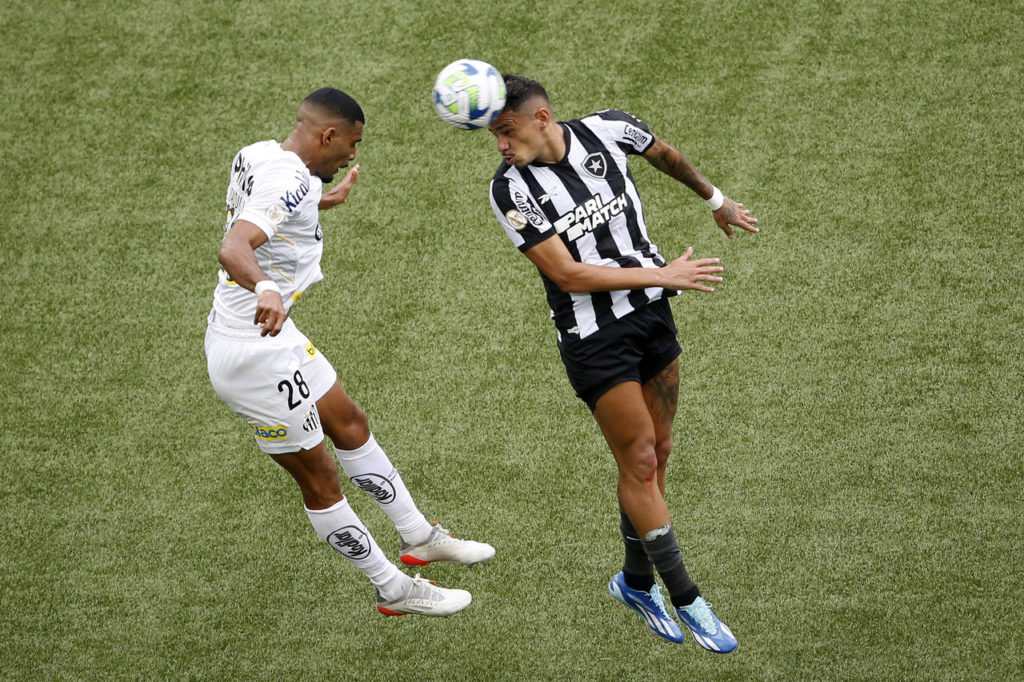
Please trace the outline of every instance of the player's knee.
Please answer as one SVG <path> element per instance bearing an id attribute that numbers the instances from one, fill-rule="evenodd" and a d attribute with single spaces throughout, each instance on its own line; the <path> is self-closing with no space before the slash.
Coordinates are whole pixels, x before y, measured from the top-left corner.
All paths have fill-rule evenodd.
<path id="1" fill-rule="evenodd" d="M 634 483 L 649 484 L 655 481 L 658 472 L 659 462 L 654 443 L 640 443 L 630 448 L 620 459 L 620 475 Z"/>
<path id="2" fill-rule="evenodd" d="M 370 436 L 369 423 L 366 413 L 357 405 L 353 403 L 350 409 L 342 417 L 328 421 L 324 420 L 324 431 L 330 437 L 336 448 L 351 450 L 358 448 L 367 442 Z"/>

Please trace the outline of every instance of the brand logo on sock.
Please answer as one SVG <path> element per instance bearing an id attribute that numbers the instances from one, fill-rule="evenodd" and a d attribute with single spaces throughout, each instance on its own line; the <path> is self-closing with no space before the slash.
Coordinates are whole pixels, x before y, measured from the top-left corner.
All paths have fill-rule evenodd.
<path id="1" fill-rule="evenodd" d="M 370 552 L 370 541 L 363 529 L 355 526 L 345 526 L 331 533 L 328 537 L 328 543 L 338 552 L 354 560 L 366 558 Z"/>
<path id="2" fill-rule="evenodd" d="M 395 500 L 395 490 L 391 481 L 379 474 L 364 474 L 351 477 L 352 482 L 364 491 L 376 499 L 379 504 L 388 504 Z"/>

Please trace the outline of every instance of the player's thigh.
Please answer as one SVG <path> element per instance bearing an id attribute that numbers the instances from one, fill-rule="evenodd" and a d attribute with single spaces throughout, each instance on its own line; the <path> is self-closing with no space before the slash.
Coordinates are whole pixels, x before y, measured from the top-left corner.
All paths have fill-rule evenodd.
<path id="1" fill-rule="evenodd" d="M 615 385 L 604 393 L 596 402 L 593 414 L 615 457 L 620 469 L 646 469 L 654 465 L 655 426 L 645 402 L 641 385 L 634 381 L 627 381 Z"/>
<path id="2" fill-rule="evenodd" d="M 678 355 L 671 363 L 655 376 L 642 385 L 642 390 L 644 401 L 653 423 L 657 443 L 671 443 L 672 437 L 672 427 L 677 410 L 679 386 L 679 360 Z"/>

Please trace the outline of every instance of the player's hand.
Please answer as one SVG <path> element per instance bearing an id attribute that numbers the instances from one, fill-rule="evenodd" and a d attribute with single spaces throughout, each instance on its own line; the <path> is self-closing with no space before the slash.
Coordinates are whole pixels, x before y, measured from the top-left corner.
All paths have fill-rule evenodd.
<path id="1" fill-rule="evenodd" d="M 348 171 L 343 179 L 328 192 L 322 196 L 319 206 L 320 209 L 326 209 L 345 202 L 354 185 L 358 179 L 360 168 L 358 163 Z"/>
<path id="2" fill-rule="evenodd" d="M 734 234 L 730 225 L 755 233 L 760 232 L 756 226 L 758 219 L 750 216 L 750 211 L 743 208 L 743 204 L 736 202 L 725 196 L 722 206 L 713 212 L 713 217 L 716 223 L 725 233 L 729 239 L 734 239 Z"/>
<path id="3" fill-rule="evenodd" d="M 684 254 L 666 266 L 662 271 L 671 278 L 668 288 L 680 290 L 690 289 L 706 292 L 713 292 L 714 288 L 701 282 L 722 282 L 723 278 L 714 274 L 724 270 L 719 264 L 719 258 L 707 258 L 695 260 L 690 260 L 693 253 L 693 247 L 689 247 Z"/>
<path id="4" fill-rule="evenodd" d="M 262 327 L 261 336 L 276 336 L 280 332 L 287 317 L 287 313 L 284 308 L 282 299 L 280 294 L 274 291 L 264 291 L 257 300 L 257 308 L 253 323 Z"/>

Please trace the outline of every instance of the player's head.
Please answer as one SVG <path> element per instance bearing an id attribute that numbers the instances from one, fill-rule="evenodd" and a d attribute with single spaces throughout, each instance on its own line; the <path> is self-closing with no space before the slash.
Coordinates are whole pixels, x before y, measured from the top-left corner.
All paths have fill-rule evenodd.
<path id="1" fill-rule="evenodd" d="M 496 137 L 498 149 L 507 163 L 522 167 L 536 160 L 550 144 L 552 137 L 561 133 L 555 120 L 547 93 L 539 82 L 519 75 L 503 74 L 506 90 L 506 104 L 499 116 L 488 127 Z"/>
<path id="2" fill-rule="evenodd" d="M 355 158 L 357 142 L 361 141 L 365 119 L 361 107 L 351 96 L 337 89 L 326 87 L 314 91 L 303 100 L 298 109 L 296 131 L 306 139 L 309 158 L 303 158 L 312 173 L 326 183 L 331 181 L 335 173 Z"/>

